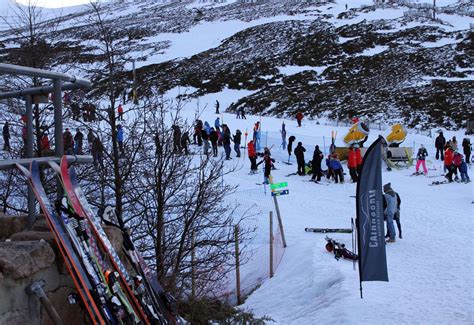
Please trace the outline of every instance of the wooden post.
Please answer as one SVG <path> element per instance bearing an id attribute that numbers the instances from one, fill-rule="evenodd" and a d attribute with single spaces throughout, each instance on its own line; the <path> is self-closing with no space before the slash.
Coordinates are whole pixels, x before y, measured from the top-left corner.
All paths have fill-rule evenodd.
<path id="1" fill-rule="evenodd" d="M 192 245 L 191 249 L 192 249 L 191 256 L 191 260 L 192 266 L 191 264 L 192 278 L 192 283 L 191 294 L 193 301 L 195 298 L 195 284 L 196 276 L 195 257 L 195 232 L 193 229 L 192 234 L 191 245 Z"/>
<path id="2" fill-rule="evenodd" d="M 286 248 L 287 246 L 285 237 L 284 232 L 281 216 L 276 196 L 273 196 L 275 207 L 277 215 L 279 227 L 282 238 L 283 243 L 283 247 Z"/>
<path id="3" fill-rule="evenodd" d="M 238 225 L 235 225 L 235 249 L 236 269 L 236 287 L 237 305 L 239 305 L 243 302 L 241 302 L 240 283 L 240 271 L 239 250 L 239 234 Z"/>
<path id="4" fill-rule="evenodd" d="M 274 212 L 270 211 L 269 216 L 270 234 L 270 245 L 269 249 L 270 255 L 270 278 L 272 278 L 274 274 L 273 265 L 273 213 Z"/>

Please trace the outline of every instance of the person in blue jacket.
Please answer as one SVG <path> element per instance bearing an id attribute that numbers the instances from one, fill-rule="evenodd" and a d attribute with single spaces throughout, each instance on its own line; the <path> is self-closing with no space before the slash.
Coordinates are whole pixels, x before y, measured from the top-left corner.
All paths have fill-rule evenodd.
<path id="1" fill-rule="evenodd" d="M 218 117 L 217 117 L 214 124 L 215 126 L 216 132 L 218 129 L 219 131 L 221 126 L 220 122 L 220 118 Z"/>
<path id="2" fill-rule="evenodd" d="M 342 183 L 344 183 L 343 170 L 343 168 L 337 154 L 335 153 L 333 154 L 332 154 L 330 159 L 329 162 L 329 167 L 331 168 L 334 178 L 336 184 L 339 180 Z"/>
<path id="3" fill-rule="evenodd" d="M 124 132 L 121 124 L 118 124 L 117 127 L 117 140 L 119 145 L 119 149 L 121 154 L 124 154 L 124 148 L 123 144 L 124 138 Z"/>

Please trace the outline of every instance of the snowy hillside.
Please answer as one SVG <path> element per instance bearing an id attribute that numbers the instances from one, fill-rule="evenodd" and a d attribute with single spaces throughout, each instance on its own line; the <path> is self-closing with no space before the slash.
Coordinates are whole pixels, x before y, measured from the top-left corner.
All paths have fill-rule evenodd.
<path id="1" fill-rule="evenodd" d="M 141 93 L 146 95 L 150 87 L 157 86 L 163 93 L 179 85 L 197 88 L 193 96 L 216 92 L 226 88 L 248 90 L 253 93 L 237 101 L 228 109 L 235 110 L 243 106 L 254 113 L 279 116 L 292 115 L 301 110 L 312 116 L 327 116 L 334 119 L 347 119 L 356 115 L 377 123 L 388 116 L 412 126 L 429 126 L 460 127 L 469 117 L 473 88 L 472 33 L 469 26 L 474 23 L 472 2 L 466 1 L 438 1 L 436 19 L 432 19 L 432 10 L 420 1 L 400 1 L 389 4 L 377 4 L 373 0 L 341 1 L 273 1 L 256 4 L 233 1 L 215 3 L 211 1 L 116 1 L 103 5 L 102 16 L 121 31 L 116 34 L 126 63 L 122 78 L 124 87 L 129 91 L 131 76 L 131 60 L 137 60 L 137 76 Z M 71 53 L 66 57 L 60 54 L 57 59 L 62 65 L 73 66 L 87 72 L 96 51 L 94 36 L 88 18 L 92 13 L 81 6 L 75 11 L 67 12 L 59 26 L 58 51 Z M 15 62 L 15 55 L 9 49 L 17 41 L 6 32 L 0 39 L 6 49 L 0 52 L 6 62 Z M 417 5 L 429 8 L 415 9 Z"/>

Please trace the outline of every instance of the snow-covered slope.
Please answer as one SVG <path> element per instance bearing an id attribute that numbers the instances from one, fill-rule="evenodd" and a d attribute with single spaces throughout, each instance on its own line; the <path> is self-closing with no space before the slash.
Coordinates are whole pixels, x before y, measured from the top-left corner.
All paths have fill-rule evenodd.
<path id="1" fill-rule="evenodd" d="M 273 115 L 292 115 L 300 109 L 308 115 L 344 119 L 357 115 L 373 121 L 380 121 L 388 116 L 412 126 L 430 126 L 459 127 L 469 118 L 468 113 L 473 107 L 469 104 L 474 89 L 473 82 L 474 68 L 472 45 L 473 4 L 468 1 L 437 1 L 437 19 L 426 18 L 431 9 L 415 9 L 416 5 L 424 5 L 422 1 L 401 1 L 375 5 L 373 0 L 344 1 L 340 0 L 302 1 L 272 1 L 255 4 L 236 1 L 216 2 L 210 1 L 158 1 L 142 0 L 104 3 L 102 17 L 117 29 L 117 37 L 126 62 L 125 69 L 132 69 L 131 60 L 137 60 L 138 82 L 144 94 L 151 85 L 164 92 L 178 86 L 191 86 L 197 89 L 195 95 L 216 92 L 226 88 L 249 90 L 253 93 L 234 103 L 230 110 L 244 106 L 255 113 Z M 95 37 L 88 17 L 92 14 L 82 6 L 67 13 L 60 25 L 61 32 L 59 38 L 71 52 L 70 56 L 59 55 L 60 64 L 79 67 L 86 72 L 93 60 L 98 60 Z M 0 52 L 6 61 L 14 60 L 16 55 L 7 55 L 17 40 L 4 33 L 0 40 L 7 49 Z M 298 72 L 289 75 L 281 72 L 286 66 L 297 67 Z M 122 74 L 123 84 L 130 84 L 131 72 Z"/>
<path id="2" fill-rule="evenodd" d="M 404 143 L 417 149 L 423 143 L 428 150 L 428 176 L 409 177 L 415 170 L 414 166 L 407 169 L 387 171 L 383 167 L 383 184 L 390 182 L 401 197 L 401 219 L 403 238 L 387 246 L 389 282 L 363 282 L 364 299 L 360 299 L 358 271 L 353 269 L 353 263 L 345 260 L 336 261 L 333 255 L 325 252 L 325 234 L 305 233 L 304 227 L 339 228 L 350 228 L 351 218 L 355 216 L 355 196 L 356 185 L 349 182 L 349 175 L 345 175 L 346 183 L 340 184 L 318 185 L 307 181 L 311 176 L 284 176 L 296 171 L 296 165 L 289 166 L 280 162 L 287 159 L 287 152 L 278 147 L 282 119 L 271 117 L 262 117 L 263 134 L 269 133 L 269 144 L 277 143 L 272 149 L 272 155 L 277 159 L 276 168 L 272 173 L 275 182 L 288 182 L 290 194 L 279 198 L 288 246 L 282 261 L 273 278 L 264 282 L 246 301 L 242 307 L 251 310 L 259 316 L 269 316 L 279 324 L 472 324 L 474 320 L 473 272 L 474 268 L 473 241 L 474 190 L 473 183 L 457 183 L 435 186 L 428 186 L 434 181 L 443 181 L 442 162 L 434 160 L 434 138 L 410 133 Z M 287 135 L 296 135 L 296 142 L 302 141 L 307 151 L 305 155 L 307 161 L 311 159 L 315 144 L 328 147 L 331 131 L 338 131 L 336 145 L 343 146 L 342 138 L 349 128 L 324 125 L 325 121 L 303 121 L 303 127 L 297 128 L 296 121 L 286 119 Z M 267 195 L 265 199 L 254 197 L 250 194 L 260 190 L 263 196 L 264 189 L 255 183 L 263 179 L 262 169 L 258 175 L 248 175 L 249 159 L 237 158 L 233 155 L 233 160 L 225 164 L 242 166 L 242 170 L 226 178 L 226 182 L 238 184 L 249 193 L 248 198 L 241 194 L 240 199 L 260 207 L 271 205 L 271 195 Z M 202 120 L 212 123 L 217 116 L 214 112 L 213 103 L 217 99 L 225 106 L 247 94 L 225 90 L 218 93 L 201 97 L 199 103 L 201 107 L 208 106 L 201 116 Z M 247 120 L 236 119 L 234 114 L 223 113 L 223 119 L 234 133 L 236 129 L 251 130 L 254 122 L 260 120 L 260 116 L 247 116 Z M 351 247 L 351 234 L 328 234 L 333 238 Z M 193 119 L 197 99 L 187 105 L 187 115 Z M 445 131 L 446 139 L 456 136 L 459 141 L 464 137 L 464 133 Z M 372 130 L 367 144 L 376 139 L 378 134 L 387 135 L 386 131 Z M 474 175 L 471 165 L 469 172 L 472 181 Z M 348 173 L 346 164 L 343 169 Z"/>

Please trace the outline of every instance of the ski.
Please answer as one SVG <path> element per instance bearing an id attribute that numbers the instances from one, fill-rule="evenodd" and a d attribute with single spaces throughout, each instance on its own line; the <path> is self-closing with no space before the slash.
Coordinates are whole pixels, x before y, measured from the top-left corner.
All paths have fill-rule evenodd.
<path id="1" fill-rule="evenodd" d="M 297 175 L 296 171 L 295 173 L 291 173 L 284 176 L 287 177 Z"/>
<path id="2" fill-rule="evenodd" d="M 414 176 L 420 176 L 424 174 L 421 172 L 414 172 L 414 173 L 406 175 L 407 176 L 413 177 Z"/>
<path id="3" fill-rule="evenodd" d="M 443 174 L 439 174 L 441 175 L 430 175 L 426 177 L 428 178 L 433 178 L 442 177 L 446 176 Z"/>
<path id="4" fill-rule="evenodd" d="M 24 167 L 18 164 L 16 165 L 22 174 L 27 178 L 31 185 L 34 193 L 41 207 L 60 252 L 65 262 L 67 268 L 85 308 L 92 321 L 96 324 L 107 324 L 96 303 L 94 297 L 93 288 L 83 267 L 78 257 L 73 251 L 72 244 L 62 225 L 54 211 L 54 209 L 47 196 L 40 178 L 39 168 L 37 162 L 33 161 L 30 166 L 30 171 Z"/>
<path id="5" fill-rule="evenodd" d="M 438 185 L 449 184 L 450 182 L 446 180 L 444 181 L 434 181 L 430 184 L 427 185 L 431 186 L 435 186 Z"/>
<path id="6" fill-rule="evenodd" d="M 91 240 L 90 243 L 96 256 L 99 257 L 100 254 L 98 250 L 97 243 L 99 244 L 106 257 L 107 257 L 108 263 L 104 268 L 111 268 L 104 271 L 107 273 L 112 273 L 112 276 L 106 277 L 106 281 L 112 279 L 111 283 L 108 284 L 113 294 L 117 296 L 129 315 L 135 323 L 141 321 L 148 323 L 149 321 L 147 316 L 130 288 L 128 279 L 124 278 L 121 273 L 116 264 L 116 260 L 118 260 L 117 254 L 112 254 L 103 243 L 94 225 L 88 217 L 82 210 L 79 201 L 72 188 L 67 167 L 67 160 L 66 156 L 63 156 L 59 170 L 57 164 L 53 162 L 49 162 L 49 164 L 56 173 L 60 172 L 59 176 L 61 181 L 69 202 L 73 211 L 83 219 L 86 220 L 87 228 L 90 233 Z M 110 240 L 109 242 L 104 231 L 104 235 L 111 247 Z M 118 275 L 113 274 L 118 271 Z M 118 281 L 112 281 L 116 279 Z"/>
<path id="7" fill-rule="evenodd" d="M 325 233 L 352 233 L 352 229 L 340 228 L 305 228 L 305 232 Z"/>
<path id="8" fill-rule="evenodd" d="M 326 183 L 318 182 L 314 180 L 311 179 L 307 181 L 310 182 L 317 184 L 317 185 L 328 186 L 330 185 L 330 183 Z"/>

